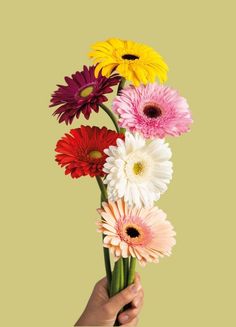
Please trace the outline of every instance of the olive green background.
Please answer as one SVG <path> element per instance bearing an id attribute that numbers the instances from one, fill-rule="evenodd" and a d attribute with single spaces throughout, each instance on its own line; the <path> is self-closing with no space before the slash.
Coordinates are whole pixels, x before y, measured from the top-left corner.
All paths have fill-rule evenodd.
<path id="1" fill-rule="evenodd" d="M 171 257 L 163 259 L 159 265 L 151 264 L 144 269 L 139 267 L 145 292 L 145 303 L 140 319 L 140 326 L 182 327 L 209 326 L 235 326 L 235 217 L 233 213 L 235 194 L 235 138 L 233 134 L 235 127 L 235 83 L 234 14 L 233 1 L 97 1 L 3 1 L 1 7 L 1 146 L 1 226 L 0 230 L 1 270 L 1 305 L 0 326 L 41 327 L 64 327 L 73 325 L 83 309 L 95 282 L 104 275 L 101 236 L 96 231 L 95 221 L 99 218 L 95 210 L 99 204 L 99 195 L 95 180 L 84 178 L 72 181 L 54 161 L 54 149 L 56 141 L 71 128 L 63 124 L 59 125 L 48 106 L 50 96 L 57 83 L 62 83 L 64 75 L 69 75 L 91 61 L 86 57 L 92 43 L 114 37 L 134 40 L 151 46 L 161 53 L 170 67 L 168 85 L 178 89 L 181 94 L 187 98 L 193 114 L 194 124 L 191 132 L 180 137 L 168 139 L 173 151 L 174 175 L 168 191 L 164 194 L 158 204 L 167 213 L 177 232 L 177 243 Z M 82 118 L 72 124 L 74 128 L 86 123 L 113 127 L 108 118 L 101 112 L 93 115 L 88 123 Z"/>

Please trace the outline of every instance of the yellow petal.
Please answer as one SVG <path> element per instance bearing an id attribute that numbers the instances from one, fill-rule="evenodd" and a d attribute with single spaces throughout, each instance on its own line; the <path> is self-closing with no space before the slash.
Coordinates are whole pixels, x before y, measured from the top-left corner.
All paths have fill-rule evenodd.
<path id="1" fill-rule="evenodd" d="M 103 63 L 99 63 L 95 68 L 94 73 L 95 77 L 97 78 L 100 71 L 103 67 Z"/>
<path id="2" fill-rule="evenodd" d="M 155 81 L 157 75 L 155 70 L 147 65 L 146 67 L 147 77 L 148 81 L 152 83 Z"/>
<path id="3" fill-rule="evenodd" d="M 110 76 L 113 70 L 117 65 L 118 64 L 115 63 L 107 65 L 106 66 L 102 68 L 102 75 L 108 77 Z"/>
<path id="4" fill-rule="evenodd" d="M 106 50 L 111 51 L 112 47 L 107 41 L 103 41 L 101 42 L 97 42 L 91 46 L 92 49 L 97 50 L 105 51 Z"/>
<path id="5" fill-rule="evenodd" d="M 115 48 L 125 47 L 124 46 L 124 41 L 120 39 L 116 38 L 112 38 L 108 39 L 109 44 L 110 44 Z"/>
<path id="6" fill-rule="evenodd" d="M 147 74 L 145 69 L 141 66 L 138 64 L 134 66 L 134 68 L 135 72 L 139 79 L 140 80 L 145 84 L 147 84 L 148 80 L 147 79 Z"/>
<path id="7" fill-rule="evenodd" d="M 90 58 L 101 59 L 105 58 L 103 59 L 105 59 L 109 57 L 109 56 L 104 53 L 105 52 L 95 51 L 91 51 L 93 52 L 89 52 L 88 55 Z"/>
<path id="8" fill-rule="evenodd" d="M 122 63 L 118 65 L 117 70 L 120 74 L 122 76 L 126 78 L 128 77 L 128 75 L 129 63 L 128 63 L 124 61 Z"/>
<path id="9" fill-rule="evenodd" d="M 131 78 L 130 78 L 134 85 L 135 86 L 139 86 L 140 85 L 140 81 L 134 70 L 132 71 L 131 72 Z"/>

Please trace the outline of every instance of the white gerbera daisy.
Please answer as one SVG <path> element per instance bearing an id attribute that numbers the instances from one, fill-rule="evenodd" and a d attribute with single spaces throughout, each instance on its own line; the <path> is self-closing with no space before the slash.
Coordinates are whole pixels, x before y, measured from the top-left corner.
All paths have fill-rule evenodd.
<path id="1" fill-rule="evenodd" d="M 111 201 L 115 201 L 119 198 L 124 197 L 125 201 L 130 205 L 134 205 L 139 208 L 142 206 L 149 207 L 153 206 L 153 202 L 159 199 L 161 194 L 167 190 L 167 185 L 170 181 L 172 177 L 172 162 L 169 160 L 172 154 L 168 144 L 162 139 L 156 139 L 147 144 L 144 138 L 138 134 L 132 134 L 126 131 L 125 140 L 117 139 L 117 146 L 111 146 L 103 151 L 108 155 L 103 170 L 107 175 L 104 181 L 107 185 L 108 199 Z"/>

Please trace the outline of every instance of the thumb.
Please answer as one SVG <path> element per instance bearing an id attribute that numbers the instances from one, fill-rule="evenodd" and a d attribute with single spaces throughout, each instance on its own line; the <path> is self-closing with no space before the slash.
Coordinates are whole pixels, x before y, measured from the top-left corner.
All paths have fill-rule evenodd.
<path id="1" fill-rule="evenodd" d="M 110 298 L 107 304 L 109 305 L 111 311 L 115 312 L 113 313 L 118 313 L 122 307 L 129 303 L 134 299 L 138 292 L 139 288 L 139 284 L 136 283 L 129 286 L 128 287 L 117 294 Z"/>

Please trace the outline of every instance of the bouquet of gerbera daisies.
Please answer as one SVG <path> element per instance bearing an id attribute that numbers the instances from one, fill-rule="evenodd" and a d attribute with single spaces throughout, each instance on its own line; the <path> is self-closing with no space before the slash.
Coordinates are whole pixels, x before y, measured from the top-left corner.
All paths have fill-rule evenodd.
<path id="1" fill-rule="evenodd" d="M 59 123 L 71 124 L 75 118 L 79 119 L 81 112 L 87 120 L 93 111 L 104 110 L 113 121 L 115 130 L 110 130 L 105 127 L 100 128 L 95 126 L 82 126 L 72 129 L 57 142 L 56 149 L 56 160 L 61 167 L 65 167 L 65 174 L 70 174 L 73 179 L 88 175 L 96 178 L 101 194 L 101 205 L 98 211 L 101 217 L 97 223 L 99 232 L 103 235 L 104 254 L 109 296 L 112 296 L 134 282 L 135 267 L 136 259 L 143 267 L 148 262 L 159 262 L 159 258 L 171 254 L 171 250 L 175 242 L 175 233 L 171 224 L 166 218 L 166 214 L 154 204 L 165 191 L 172 177 L 171 149 L 164 140 L 165 136 L 178 136 L 189 130 L 192 120 L 187 101 L 175 90 L 162 84 L 167 78 L 168 67 L 160 55 L 151 48 L 145 45 L 119 39 L 111 38 L 104 42 L 98 42 L 94 45 L 89 55 L 94 61 L 94 65 L 89 67 L 84 66 L 82 71 L 77 71 L 70 77 L 65 77 L 66 85 L 58 85 L 58 89 L 52 94 L 50 107 L 58 106 L 53 114 L 58 116 Z M 106 94 L 111 93 L 117 85 L 117 92 L 110 110 L 104 103 L 108 100 Z M 110 255 L 113 257 L 114 264 L 112 268 Z M 157 76 L 160 84 L 155 81 Z"/>

